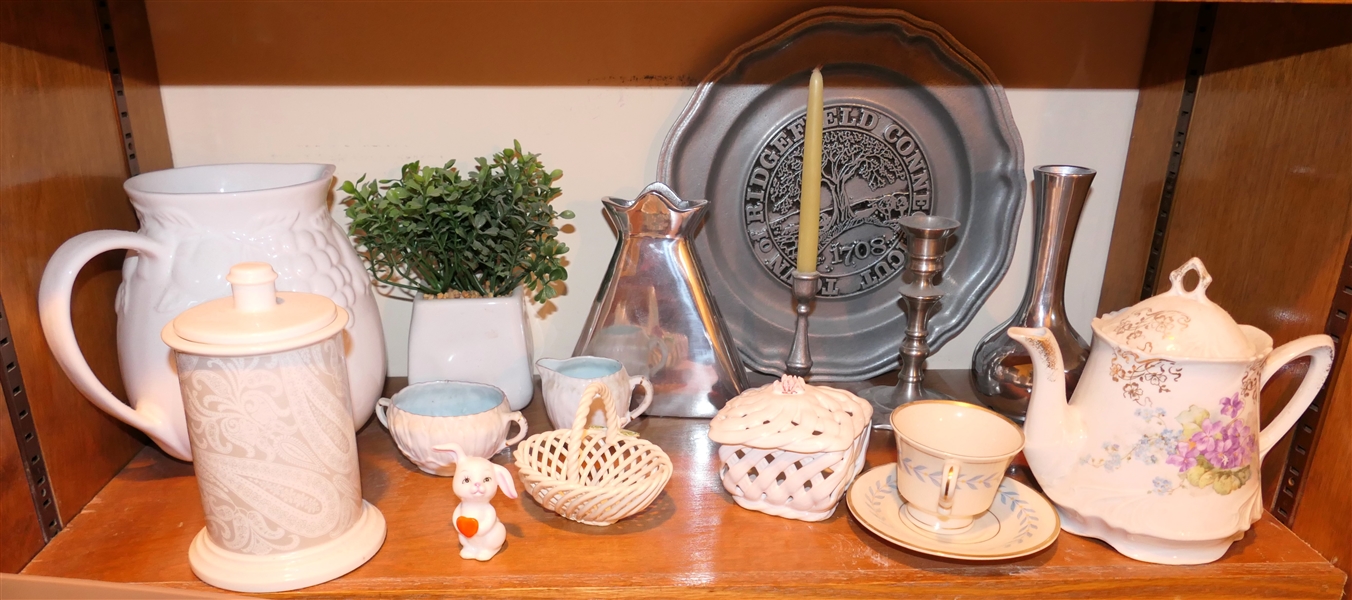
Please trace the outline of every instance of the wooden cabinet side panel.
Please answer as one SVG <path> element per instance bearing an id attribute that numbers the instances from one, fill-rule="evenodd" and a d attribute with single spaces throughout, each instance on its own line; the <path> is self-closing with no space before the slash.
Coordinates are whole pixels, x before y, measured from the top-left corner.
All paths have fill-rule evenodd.
<path id="1" fill-rule="evenodd" d="M 36 511 L 29 490 L 18 444 L 14 437 L 10 415 L 3 396 L 0 396 L 0 540 L 0 573 L 17 573 L 45 544 Z"/>
<path id="2" fill-rule="evenodd" d="M 1322 333 L 1352 228 L 1352 59 L 1352 6 L 1225 5 L 1219 8 L 1204 74 L 1201 78 L 1160 265 L 1157 289 L 1168 289 L 1167 273 L 1195 255 L 1204 261 L 1214 279 L 1206 294 L 1238 320 L 1269 333 L 1278 345 L 1308 334 Z M 1266 424 L 1286 403 L 1304 371 L 1303 363 L 1276 377 L 1264 391 L 1262 413 Z M 1272 497 L 1285 460 L 1289 437 L 1269 454 L 1262 470 L 1267 499 Z"/>
<path id="3" fill-rule="evenodd" d="M 1352 463 L 1352 361 L 1345 355 L 1339 359 L 1340 366 L 1332 376 L 1334 380 L 1325 399 L 1324 415 L 1320 426 L 1321 434 L 1313 450 L 1311 461 L 1307 464 L 1304 483 L 1292 526 L 1293 531 L 1334 564 L 1346 572 L 1352 564 L 1352 519 L 1347 518 L 1352 504 L 1352 479 L 1349 475 L 1349 467 Z M 1352 597 L 1352 580 L 1349 580 L 1345 593 Z M 1345 354 L 1349 345 L 1344 343 Z"/>
<path id="4" fill-rule="evenodd" d="M 73 387 L 50 354 L 38 319 L 37 288 L 48 259 L 60 244 L 76 234 L 95 229 L 137 229 L 136 219 L 121 187 L 127 173 L 94 2 L 0 2 L 0 221 L 5 231 L 0 237 L 0 287 L 54 490 L 63 521 L 72 518 L 143 445 L 128 429 L 91 405 Z M 114 299 L 121 277 L 122 253 L 106 253 L 85 267 L 75 286 L 72 311 L 79 342 L 93 370 L 114 393 L 124 395 L 117 361 Z M 4 485 L 26 487 L 20 471 L 18 480 L 0 482 Z"/>
<path id="5" fill-rule="evenodd" d="M 173 167 L 169 139 L 160 90 L 156 59 L 144 0 L 109 0 L 109 7 L 131 126 L 134 133 L 135 151 L 142 173 Z"/>
<path id="6" fill-rule="evenodd" d="M 1142 74 L 1136 111 L 1097 314 L 1109 312 L 1134 304 L 1139 300 L 1174 138 L 1198 9 L 1195 5 L 1156 5 Z"/>

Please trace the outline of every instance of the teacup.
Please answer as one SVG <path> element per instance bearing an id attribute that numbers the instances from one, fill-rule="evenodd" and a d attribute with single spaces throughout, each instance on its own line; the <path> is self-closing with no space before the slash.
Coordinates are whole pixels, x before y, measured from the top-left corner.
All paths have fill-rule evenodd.
<path id="1" fill-rule="evenodd" d="M 505 393 L 495 386 L 468 382 L 434 381 L 410 385 L 388 399 L 382 398 L 377 402 L 376 415 L 390 433 L 401 452 L 424 472 L 440 476 L 452 476 L 455 470 L 449 453 L 435 450 L 433 446 L 453 442 L 459 444 L 468 455 L 488 458 L 527 436 L 527 421 L 519 411 L 511 411 Z M 507 436 L 511 422 L 516 422 L 521 430 L 510 441 Z"/>
<path id="2" fill-rule="evenodd" d="M 625 366 L 619 361 L 609 358 L 590 356 L 582 356 L 563 360 L 553 359 L 540 359 L 537 363 L 541 377 L 543 395 L 548 416 L 555 428 L 572 428 L 584 390 L 593 382 L 602 382 L 608 387 L 618 411 L 619 426 L 623 427 L 643 413 L 651 404 L 653 397 L 652 388 L 648 378 L 641 376 L 629 376 Z M 632 392 L 635 385 L 641 387 L 645 396 L 638 407 L 629 410 Z M 592 411 L 588 425 L 605 426 L 604 415 L 598 407 Z"/>
<path id="3" fill-rule="evenodd" d="M 1010 420 L 988 409 L 958 401 L 924 400 L 903 405 L 894 410 L 890 417 L 896 441 L 898 457 L 896 476 L 897 489 L 905 502 L 901 511 L 903 517 L 922 529 L 947 534 L 959 533 L 969 528 L 975 519 L 990 510 L 1010 462 L 1024 447 L 1023 431 Z"/>

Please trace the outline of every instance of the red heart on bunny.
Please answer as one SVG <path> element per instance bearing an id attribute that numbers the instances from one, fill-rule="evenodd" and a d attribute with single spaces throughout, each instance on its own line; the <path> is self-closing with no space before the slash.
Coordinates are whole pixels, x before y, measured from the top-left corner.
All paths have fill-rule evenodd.
<path id="1" fill-rule="evenodd" d="M 457 518 L 455 524 L 458 531 L 466 537 L 473 537 L 477 532 L 479 527 L 479 523 L 477 519 L 462 516 Z"/>

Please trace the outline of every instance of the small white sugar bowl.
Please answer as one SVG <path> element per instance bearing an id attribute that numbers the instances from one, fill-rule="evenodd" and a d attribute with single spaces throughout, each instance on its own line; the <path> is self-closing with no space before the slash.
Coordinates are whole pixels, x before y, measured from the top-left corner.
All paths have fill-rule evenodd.
<path id="1" fill-rule="evenodd" d="M 802 378 L 786 375 L 777 381 L 745 392 L 729 401 L 711 421 L 709 438 L 720 445 L 721 479 L 725 488 L 741 507 L 778 516 L 806 521 L 820 521 L 831 516 L 845 491 L 863 467 L 873 409 L 867 401 L 847 391 L 805 384 Z"/>

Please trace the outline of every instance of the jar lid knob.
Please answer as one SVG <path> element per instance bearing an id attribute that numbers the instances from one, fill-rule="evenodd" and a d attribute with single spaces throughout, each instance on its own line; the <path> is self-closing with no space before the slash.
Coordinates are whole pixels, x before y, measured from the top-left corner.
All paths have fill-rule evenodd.
<path id="1" fill-rule="evenodd" d="M 246 313 L 256 313 L 274 310 L 278 302 L 275 283 L 278 276 L 269 263 L 261 262 L 244 262 L 232 266 L 225 279 L 231 284 L 234 307 L 238 311 Z"/>

